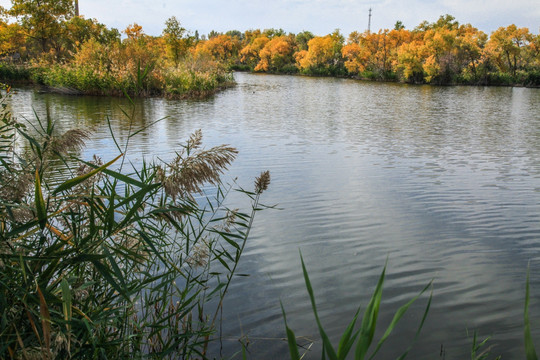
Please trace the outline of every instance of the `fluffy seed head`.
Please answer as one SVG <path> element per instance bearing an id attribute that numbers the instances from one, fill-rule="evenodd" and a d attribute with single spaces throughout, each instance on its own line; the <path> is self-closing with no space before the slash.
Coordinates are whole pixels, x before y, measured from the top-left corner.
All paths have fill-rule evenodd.
<path id="1" fill-rule="evenodd" d="M 255 183 L 255 192 L 258 194 L 262 193 L 263 191 L 267 190 L 268 187 L 270 183 L 270 173 L 267 169 L 267 171 L 262 172 L 259 177 L 256 178 Z"/>

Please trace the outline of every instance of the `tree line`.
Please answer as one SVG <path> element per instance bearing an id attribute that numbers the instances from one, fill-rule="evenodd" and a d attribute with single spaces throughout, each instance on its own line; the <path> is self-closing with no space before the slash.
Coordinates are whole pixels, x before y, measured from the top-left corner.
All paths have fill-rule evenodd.
<path id="1" fill-rule="evenodd" d="M 175 16 L 167 20 L 160 36 L 146 35 L 140 24 L 133 23 L 122 31 L 108 28 L 96 20 L 75 15 L 75 4 L 70 0 L 12 0 L 11 9 L 2 9 L 4 17 L 0 24 L 0 56 L 5 61 L 29 65 L 42 69 L 32 76 L 45 83 L 65 82 L 66 74 L 79 73 L 82 80 L 112 78 L 121 80 L 136 91 L 138 85 L 154 89 L 161 88 L 170 93 L 181 92 L 190 86 L 185 77 L 180 81 L 174 77 L 179 68 L 202 74 L 240 70 L 259 72 L 352 77 L 366 79 L 415 83 L 448 84 L 508 85 L 515 84 L 540 86 L 540 36 L 513 25 L 499 28 L 489 35 L 469 24 L 460 24 L 452 15 L 444 15 L 432 23 L 425 21 L 411 30 L 406 29 L 399 20 L 393 29 L 382 29 L 376 32 L 353 32 L 346 38 L 338 30 L 323 36 L 317 36 L 307 30 L 296 34 L 277 29 L 218 32 L 214 31 L 202 36 L 186 30 Z M 51 64 L 62 65 L 51 72 L 43 69 Z M 203 78 L 191 82 L 205 82 Z"/>

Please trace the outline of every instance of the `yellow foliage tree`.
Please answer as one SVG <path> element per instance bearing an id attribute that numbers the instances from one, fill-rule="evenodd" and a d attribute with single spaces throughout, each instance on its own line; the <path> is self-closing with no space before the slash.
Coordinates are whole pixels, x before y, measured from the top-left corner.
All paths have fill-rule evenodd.
<path id="1" fill-rule="evenodd" d="M 423 76 L 423 63 L 425 59 L 425 47 L 422 41 L 415 40 L 411 42 L 402 44 L 397 51 L 398 63 L 397 68 L 403 72 L 404 79 L 408 81 L 419 81 Z"/>
<path id="2" fill-rule="evenodd" d="M 507 27 L 501 27 L 492 33 L 489 40 L 486 45 L 487 56 L 491 59 L 502 72 L 508 72 L 515 76 L 517 70 L 527 65 L 524 61 L 528 58 L 524 55 L 531 41 L 534 41 L 534 38 L 527 28 L 518 28 L 513 24 Z"/>
<path id="3" fill-rule="evenodd" d="M 11 56 L 12 59 L 15 60 L 24 58 L 26 54 L 26 36 L 21 26 L 16 23 L 10 24 L 4 23 L 0 23 L 0 56 L 2 57 Z"/>
<path id="4" fill-rule="evenodd" d="M 341 52 L 343 44 L 343 38 L 337 30 L 333 33 L 322 37 L 315 37 L 308 41 L 308 50 L 303 50 L 296 53 L 295 57 L 298 69 L 305 71 L 310 71 L 314 73 L 329 74 L 337 68 L 342 60 Z"/>
<path id="5" fill-rule="evenodd" d="M 202 41 L 198 43 L 194 51 L 195 57 L 207 57 L 230 64 L 237 57 L 240 46 L 240 42 L 238 38 L 225 35 L 217 35 L 205 41 Z"/>
<path id="6" fill-rule="evenodd" d="M 285 66 L 293 63 L 294 61 L 293 55 L 294 51 L 294 38 L 287 36 L 279 36 L 273 38 L 265 44 L 259 55 L 260 56 L 260 60 L 254 70 L 257 71 L 278 71 L 283 70 Z"/>
<path id="7" fill-rule="evenodd" d="M 240 52 L 240 61 L 244 64 L 248 65 L 252 69 L 259 63 L 260 59 L 260 55 L 259 55 L 261 51 L 270 40 L 267 36 L 261 35 L 263 36 L 256 37 L 251 39 L 251 42 L 244 46 Z"/>

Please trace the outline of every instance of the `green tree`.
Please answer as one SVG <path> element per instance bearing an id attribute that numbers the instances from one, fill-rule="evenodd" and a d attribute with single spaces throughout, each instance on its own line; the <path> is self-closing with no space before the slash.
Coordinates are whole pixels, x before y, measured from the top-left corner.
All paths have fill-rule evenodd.
<path id="1" fill-rule="evenodd" d="M 57 48 L 61 32 L 61 23 L 71 18 L 74 13 L 74 4 L 72 0 L 12 0 L 12 6 L 8 13 L 17 18 L 24 29 L 27 37 L 28 37 L 37 43 L 42 53 L 48 52 L 53 48 Z"/>
<path id="2" fill-rule="evenodd" d="M 308 31 L 302 31 L 296 35 L 296 40 L 298 47 L 299 50 L 308 50 L 308 42 L 314 37 L 313 33 L 312 33 Z"/>
<path id="3" fill-rule="evenodd" d="M 400 22 L 399 20 L 397 21 L 396 22 L 394 26 L 394 30 L 399 30 L 397 31 L 405 29 L 405 27 L 401 20 Z"/>
<path id="4" fill-rule="evenodd" d="M 186 33 L 186 29 L 182 27 L 180 23 L 176 17 L 172 15 L 165 23 L 165 29 L 163 30 L 163 34 L 167 47 L 168 52 L 175 64 L 175 66 L 178 66 L 179 60 L 184 56 L 187 49 L 186 42 L 184 38 L 184 34 Z"/>

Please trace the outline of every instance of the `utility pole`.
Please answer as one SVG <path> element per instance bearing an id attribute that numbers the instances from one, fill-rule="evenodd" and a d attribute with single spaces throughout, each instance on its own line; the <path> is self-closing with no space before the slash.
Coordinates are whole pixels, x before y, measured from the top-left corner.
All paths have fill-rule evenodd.
<path id="1" fill-rule="evenodd" d="M 79 5 L 78 0 L 75 0 L 75 16 L 78 17 L 79 15 Z"/>
<path id="2" fill-rule="evenodd" d="M 368 26 L 368 33 L 370 33 L 371 22 L 372 10 L 370 6 L 369 11 Z"/>

